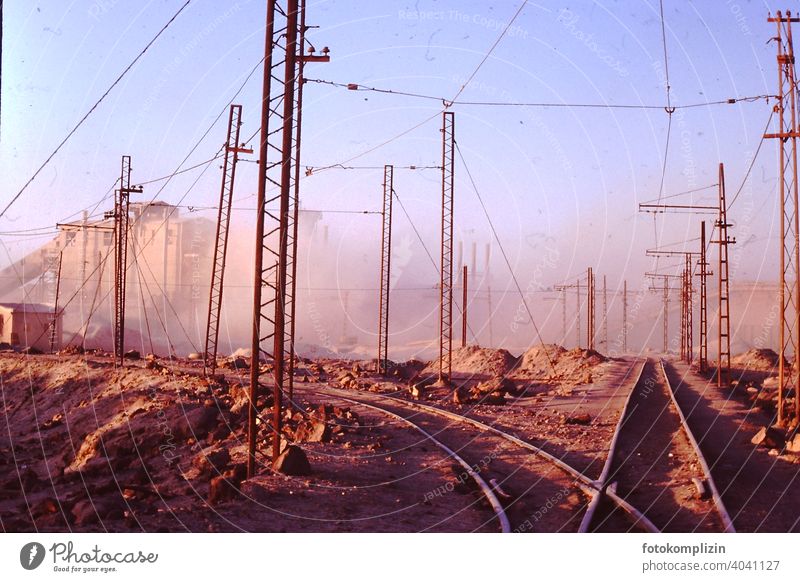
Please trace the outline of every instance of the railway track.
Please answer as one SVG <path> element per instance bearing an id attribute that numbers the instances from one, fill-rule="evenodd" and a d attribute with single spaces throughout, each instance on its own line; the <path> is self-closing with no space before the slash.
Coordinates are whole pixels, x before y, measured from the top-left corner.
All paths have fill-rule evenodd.
<path id="1" fill-rule="evenodd" d="M 615 519 L 624 521 L 620 529 L 653 532 L 660 531 L 646 515 L 613 491 L 543 449 L 495 427 L 466 416 L 432 406 L 383 395 L 359 393 L 328 387 L 313 387 L 314 392 L 325 397 L 334 398 L 384 414 L 420 432 L 426 440 L 434 444 L 449 458 L 455 460 L 473 478 L 492 510 L 500 531 L 579 531 L 586 508 L 598 505 L 601 498 L 618 510 Z M 483 464 L 476 470 L 476 460 L 488 458 L 492 462 Z M 636 379 L 637 385 L 645 365 L 641 362 Z M 575 496 L 580 491 L 580 502 L 576 502 Z"/>
<path id="2" fill-rule="evenodd" d="M 617 495 L 639 509 L 659 531 L 734 532 L 733 524 L 718 492 L 707 463 L 677 401 L 662 361 L 647 360 L 628 399 L 614 434 L 598 485 L 599 492 L 590 505 L 581 524 L 581 531 L 587 532 L 624 530 L 619 511 L 610 496 Z M 707 494 L 698 499 L 700 487 Z"/>

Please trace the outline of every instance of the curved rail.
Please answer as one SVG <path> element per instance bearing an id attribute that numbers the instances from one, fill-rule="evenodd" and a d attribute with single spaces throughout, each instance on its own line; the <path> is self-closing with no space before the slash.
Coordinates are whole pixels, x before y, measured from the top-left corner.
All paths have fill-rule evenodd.
<path id="1" fill-rule="evenodd" d="M 448 457 L 452 458 L 462 466 L 467 473 L 476 483 L 491 506 L 498 520 L 502 533 L 510 533 L 511 530 L 510 523 L 503 507 L 492 489 L 478 473 L 460 456 L 446 445 L 439 441 L 424 429 L 408 419 L 398 414 L 380 407 L 347 397 L 339 397 L 340 399 L 353 404 L 375 410 L 384 414 L 390 416 L 407 424 L 419 432 L 440 449 L 447 453 Z"/>
<path id="2" fill-rule="evenodd" d="M 579 529 L 579 533 L 588 533 L 597 510 L 603 497 L 610 497 L 607 490 L 609 478 L 615 456 L 620 434 L 627 414 L 632 397 L 641 379 L 643 372 L 648 360 L 646 357 L 641 363 L 636 379 L 632 388 L 627 397 L 615 429 L 609 448 L 609 452 L 599 478 L 597 481 L 598 487 L 597 494 L 593 496 L 581 523 Z"/>
<path id="3" fill-rule="evenodd" d="M 529 451 L 551 463 L 574 478 L 581 489 L 593 499 L 599 495 L 600 489 L 597 482 L 578 470 L 541 448 L 492 426 L 466 416 L 431 406 L 383 394 L 370 394 L 374 398 L 383 398 L 408 407 L 430 413 L 492 433 Z M 660 531 L 644 514 L 614 492 L 606 490 L 603 494 L 629 516 L 633 522 L 649 533 L 660 533 Z M 394 414 L 381 408 L 350 398 L 352 393 L 332 387 L 324 387 L 325 392 L 331 392 L 344 400 L 348 400 L 357 404 L 371 407 L 389 414 Z M 412 424 L 407 418 L 402 421 Z M 418 427 L 420 431 L 425 432 Z"/>
<path id="4" fill-rule="evenodd" d="M 665 363 L 663 359 L 659 359 L 659 364 L 671 398 L 679 416 L 683 428 L 698 458 L 703 471 L 714 502 L 725 527 L 725 533 L 735 533 L 735 529 L 731 518 L 725 506 L 717 488 L 710 469 L 697 441 L 688 425 L 684 413 L 679 405 L 665 368 Z"/>

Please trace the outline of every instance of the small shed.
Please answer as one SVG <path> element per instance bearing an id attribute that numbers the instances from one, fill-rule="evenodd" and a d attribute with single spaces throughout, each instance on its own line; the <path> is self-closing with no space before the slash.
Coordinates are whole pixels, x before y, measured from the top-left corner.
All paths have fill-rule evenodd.
<path id="1" fill-rule="evenodd" d="M 44 352 L 49 351 L 50 347 L 51 332 L 54 315 L 52 308 L 44 305 L 31 303 L 16 303 L 2 302 L 0 306 L 0 343 L 8 344 L 14 347 L 34 347 Z M 56 323 L 56 349 L 60 348 L 62 336 L 62 319 L 59 314 Z"/>

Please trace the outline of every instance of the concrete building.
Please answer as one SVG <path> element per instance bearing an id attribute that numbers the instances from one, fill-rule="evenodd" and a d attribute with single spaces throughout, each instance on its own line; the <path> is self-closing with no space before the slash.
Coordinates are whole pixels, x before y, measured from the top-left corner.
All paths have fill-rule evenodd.
<path id="1" fill-rule="evenodd" d="M 53 310 L 45 305 L 24 303 L 0 303 L 0 343 L 8 344 L 14 347 L 34 347 L 45 352 L 49 351 L 52 331 L 53 315 Z M 56 324 L 56 340 L 55 349 L 59 349 L 61 344 L 62 330 L 62 318 L 58 317 Z"/>

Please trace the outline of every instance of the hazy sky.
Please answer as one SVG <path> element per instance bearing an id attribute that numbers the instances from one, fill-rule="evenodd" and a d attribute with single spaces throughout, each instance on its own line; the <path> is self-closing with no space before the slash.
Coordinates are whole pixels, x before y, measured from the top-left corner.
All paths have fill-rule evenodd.
<path id="1" fill-rule="evenodd" d="M 637 213 L 637 202 L 658 196 L 669 115 L 663 110 L 456 106 L 457 139 L 524 288 L 532 281 L 548 285 L 583 271 L 590 264 L 615 279 L 637 279 L 651 264 L 643 250 L 656 244 L 652 216 Z M 134 183 L 170 174 L 223 108 L 263 54 L 264 1 L 193 1 L 0 222 L 0 232 L 51 226 L 101 201 L 118 176 L 120 154 L 133 155 Z M 10 1 L 5 2 L 0 170 L 0 200 L 8 201 L 87 109 L 184 1 Z M 665 105 L 664 62 L 658 1 L 530 2 L 461 96 L 461 100 L 486 101 Z M 520 5 L 520 0 L 470 1 L 360 2 L 308 0 L 310 39 L 318 48 L 331 47 L 331 63 L 307 66 L 306 77 L 451 97 L 474 70 Z M 774 26 L 765 22 L 769 11 L 784 7 L 757 0 L 702 2 L 663 0 L 673 105 L 776 93 Z M 441 111 L 441 102 L 341 89 L 309 82 L 306 87 L 303 164 L 318 167 L 353 159 L 351 165 L 436 165 L 441 162 L 440 117 L 365 155 L 361 154 Z M 737 192 L 772 107 L 764 101 L 679 110 L 674 114 L 664 190 L 667 195 L 716 183 L 718 162 L 725 161 L 729 196 Z M 757 161 L 750 182 L 730 212 L 742 258 L 738 279 L 775 278 L 777 240 L 776 143 L 767 141 Z M 303 206 L 314 209 L 377 210 L 380 206 L 382 170 L 332 171 L 315 173 L 303 181 Z M 438 244 L 440 177 L 436 171 L 397 171 L 395 188 L 431 249 Z M 183 174 L 159 192 L 160 183 L 146 185 L 144 197 L 195 206 L 215 204 L 220 174 L 215 164 L 189 193 L 198 171 Z M 485 244 L 492 236 L 460 160 L 456 169 L 456 226 L 459 239 Z M 367 215 L 330 219 L 335 231 L 366 243 L 361 252 L 377 254 L 378 217 Z M 244 106 L 243 136 L 251 136 L 258 127 L 260 75 L 257 71 L 236 101 Z M 659 217 L 662 244 L 699 236 L 698 217 Z M 236 205 L 252 209 L 256 164 L 240 166 Z M 185 165 L 209 159 L 224 140 L 224 121 L 218 122 Z M 15 257 L 47 239 L 0 235 Z M 411 237 L 405 217 L 396 209 L 397 237 Z M 234 218 L 242 227 L 253 223 L 253 213 L 241 209 Z M 411 239 L 413 261 L 429 262 L 420 245 Z M 715 204 L 715 189 L 696 194 L 694 201 Z M 495 249 L 494 271 L 500 279 L 504 268 Z"/>

